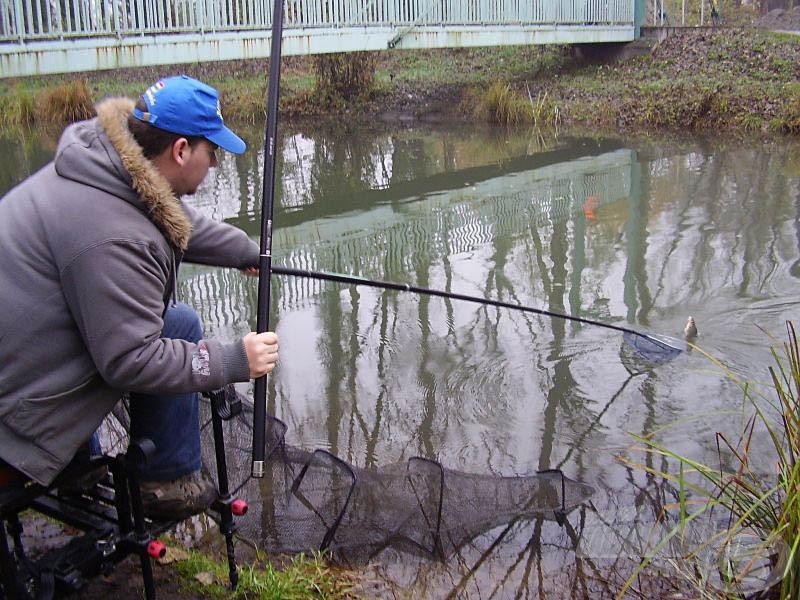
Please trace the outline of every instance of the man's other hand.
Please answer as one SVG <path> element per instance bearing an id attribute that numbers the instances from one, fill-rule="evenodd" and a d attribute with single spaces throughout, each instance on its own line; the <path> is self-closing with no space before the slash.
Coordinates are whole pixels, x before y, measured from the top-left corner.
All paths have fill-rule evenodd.
<path id="1" fill-rule="evenodd" d="M 257 378 L 265 375 L 269 373 L 273 370 L 278 359 L 278 338 L 276 334 L 272 332 L 259 333 L 251 332 L 244 336 L 243 340 L 248 360 L 251 378 Z"/>

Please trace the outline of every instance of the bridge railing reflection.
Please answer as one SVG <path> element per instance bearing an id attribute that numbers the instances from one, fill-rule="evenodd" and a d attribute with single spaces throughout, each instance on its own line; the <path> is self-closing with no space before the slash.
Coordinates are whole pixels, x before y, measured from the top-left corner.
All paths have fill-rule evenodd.
<path id="1" fill-rule="evenodd" d="M 334 218 L 315 219 L 288 227 L 276 227 L 273 240 L 274 260 L 285 266 L 302 269 L 354 273 L 378 280 L 413 271 L 410 261 L 412 256 L 434 264 L 446 257 L 464 255 L 491 245 L 497 237 L 520 238 L 531 227 L 542 228 L 546 225 L 578 218 L 591 220 L 594 211 L 606 204 L 627 198 L 630 194 L 632 154 L 631 150 L 620 150 L 599 156 L 544 167 L 476 183 L 471 190 L 443 190 L 395 209 L 379 206 Z M 184 282 L 194 304 L 219 313 L 207 315 L 214 321 L 230 322 L 235 316 L 244 317 L 241 306 L 246 306 L 245 287 L 230 279 L 214 284 L 211 279 L 223 276 L 223 272 L 206 271 L 196 283 Z M 273 282 L 282 309 L 316 296 L 323 287 L 317 282 L 280 277 Z"/>

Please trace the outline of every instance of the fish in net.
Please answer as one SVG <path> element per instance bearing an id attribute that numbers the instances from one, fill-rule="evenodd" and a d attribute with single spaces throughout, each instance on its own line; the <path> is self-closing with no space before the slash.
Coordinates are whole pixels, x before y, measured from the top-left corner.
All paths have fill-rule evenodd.
<path id="1" fill-rule="evenodd" d="M 371 468 L 359 468 L 324 450 L 308 451 L 285 444 L 286 424 L 275 418 L 267 417 L 265 436 L 266 444 L 265 477 L 256 479 L 250 476 L 250 455 L 252 439 L 252 404 L 242 398 L 243 410 L 224 424 L 228 472 L 232 491 L 250 505 L 247 514 L 237 519 L 238 534 L 267 551 L 293 553 L 326 549 L 334 559 L 349 565 L 364 564 L 388 547 L 434 560 L 446 560 L 465 544 L 492 528 L 520 519 L 538 517 L 563 522 L 569 512 L 587 500 L 593 493 L 591 486 L 568 478 L 559 470 L 545 471 L 526 476 L 504 476 L 473 474 L 446 468 L 436 461 L 415 456 L 406 462 Z M 211 473 L 215 471 L 211 427 L 203 427 L 204 464 Z M 210 420 L 210 406 L 203 402 L 204 417 Z"/>

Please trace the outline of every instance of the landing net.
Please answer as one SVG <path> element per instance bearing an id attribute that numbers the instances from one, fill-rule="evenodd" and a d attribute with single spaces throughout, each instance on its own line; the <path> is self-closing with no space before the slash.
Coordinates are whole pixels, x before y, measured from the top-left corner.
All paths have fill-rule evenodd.
<path id="1" fill-rule="evenodd" d="M 413 458 L 404 463 L 391 464 L 375 468 L 358 468 L 323 450 L 308 451 L 285 444 L 286 424 L 269 416 L 266 425 L 265 477 L 257 479 L 250 478 L 250 457 L 252 438 L 252 405 L 243 398 L 244 407 L 240 414 L 224 423 L 230 488 L 250 505 L 249 513 L 236 519 L 240 534 L 264 550 L 290 553 L 326 550 L 336 559 L 346 564 L 364 564 L 385 549 L 390 548 L 437 560 L 445 560 L 471 540 L 495 527 L 521 519 L 537 517 L 561 522 L 571 510 L 588 499 L 594 491 L 590 486 L 570 479 L 558 470 L 540 472 L 532 475 L 509 477 L 467 473 L 445 468 L 438 462 L 424 458 Z M 212 430 L 208 425 L 203 430 L 204 465 L 212 476 L 215 472 Z M 210 407 L 203 401 L 204 423 L 210 419 Z"/>

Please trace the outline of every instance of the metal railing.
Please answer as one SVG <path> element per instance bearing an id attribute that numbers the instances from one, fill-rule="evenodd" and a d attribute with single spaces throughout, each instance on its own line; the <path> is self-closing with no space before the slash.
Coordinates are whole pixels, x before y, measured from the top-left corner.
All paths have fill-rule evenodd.
<path id="1" fill-rule="evenodd" d="M 17 42 L 72 39 L 86 37 L 122 37 L 153 34 L 218 32 L 267 29 L 271 26 L 272 0 L 1 0 L 0 5 L 0 42 Z M 546 25 L 612 25 L 633 23 L 634 0 L 287 0 L 285 8 L 285 28 L 394 26 L 425 26 Z"/>
<path id="2" fill-rule="evenodd" d="M 722 0 L 650 0 L 646 16 L 648 25 L 663 27 L 690 27 L 716 25 L 720 23 L 722 16 Z"/>

